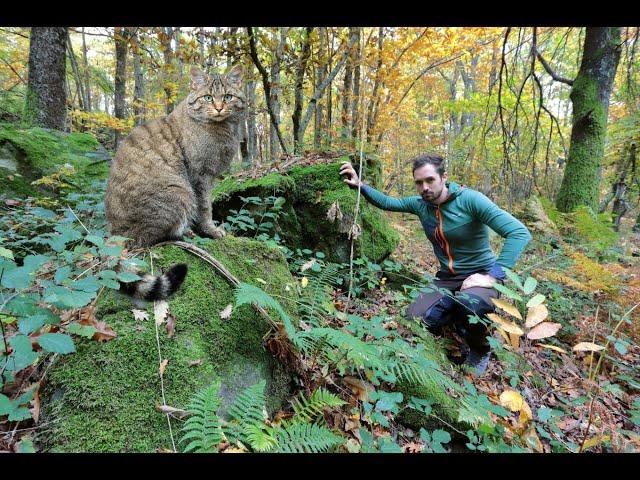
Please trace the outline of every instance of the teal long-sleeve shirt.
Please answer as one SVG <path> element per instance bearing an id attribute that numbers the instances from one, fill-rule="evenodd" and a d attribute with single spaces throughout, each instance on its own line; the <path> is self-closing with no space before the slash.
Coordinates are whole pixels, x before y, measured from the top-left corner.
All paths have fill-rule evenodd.
<path id="1" fill-rule="evenodd" d="M 417 215 L 429 240 L 440 263 L 440 271 L 452 275 L 468 274 L 486 272 L 499 279 L 505 278 L 505 274 L 501 267 L 512 269 L 522 251 L 531 238 L 531 234 L 523 224 L 507 212 L 501 209 L 480 192 L 460 185 L 454 182 L 446 182 L 450 197 L 439 206 L 426 201 L 419 196 L 395 198 L 386 195 L 365 184 L 360 190 L 368 202 L 384 210 L 409 213 Z M 489 245 L 489 227 L 505 239 L 502 249 L 497 259 Z"/>

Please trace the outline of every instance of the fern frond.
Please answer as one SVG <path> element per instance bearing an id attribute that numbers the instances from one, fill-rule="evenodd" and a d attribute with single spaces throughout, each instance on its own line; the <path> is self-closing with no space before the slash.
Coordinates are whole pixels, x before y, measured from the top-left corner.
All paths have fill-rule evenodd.
<path id="1" fill-rule="evenodd" d="M 266 402 L 264 392 L 266 384 L 266 379 L 260 382 L 247 388 L 239 394 L 231 407 L 228 414 L 233 418 L 237 420 L 242 424 L 253 423 L 264 423 L 263 409 Z"/>
<path id="2" fill-rule="evenodd" d="M 263 424 L 262 425 L 252 424 L 244 427 L 243 431 L 251 446 L 252 450 L 259 452 L 267 452 L 271 450 L 276 446 L 277 442 L 273 428 Z"/>
<path id="3" fill-rule="evenodd" d="M 300 349 L 303 348 L 297 337 L 297 330 L 293 324 L 290 317 L 277 300 L 275 299 L 258 287 L 245 283 L 241 282 L 235 289 L 236 306 L 255 303 L 264 308 L 271 308 L 277 312 L 281 319 L 285 328 L 286 333 L 293 345 Z"/>
<path id="4" fill-rule="evenodd" d="M 320 387 L 313 392 L 310 399 L 305 399 L 303 391 L 293 402 L 294 415 L 290 422 L 291 424 L 305 422 L 314 422 L 321 414 L 325 407 L 338 407 L 346 403 L 341 399 L 327 390 Z"/>
<path id="5" fill-rule="evenodd" d="M 326 451 L 343 443 L 344 439 L 325 427 L 309 423 L 296 423 L 285 428 L 281 428 L 276 431 L 277 437 L 277 444 L 276 451 L 287 453 L 316 453 Z"/>
<path id="6" fill-rule="evenodd" d="M 314 328 L 305 332 L 301 332 L 300 337 L 314 344 L 318 344 L 323 339 L 329 346 L 340 350 L 346 352 L 346 358 L 359 366 L 366 366 L 370 368 L 384 368 L 384 362 L 380 356 L 377 346 L 373 344 L 364 342 L 348 332 L 328 327 Z"/>
<path id="7" fill-rule="evenodd" d="M 193 440 L 182 450 L 186 452 L 209 453 L 217 452 L 216 446 L 224 440 L 224 435 L 220 426 L 220 421 L 216 412 L 219 407 L 218 390 L 218 384 L 213 384 L 195 394 L 187 410 L 191 415 L 184 425 L 182 430 L 186 433 L 179 441 L 180 444 L 189 440 Z"/>
<path id="8" fill-rule="evenodd" d="M 328 313 L 322 308 L 330 299 L 329 292 L 338 285 L 342 275 L 339 273 L 340 265 L 332 263 L 328 263 L 320 272 L 310 272 L 309 277 L 309 284 L 307 288 L 303 290 L 302 294 L 299 300 L 303 314 L 311 320 L 315 319 L 318 312 L 323 313 Z"/>

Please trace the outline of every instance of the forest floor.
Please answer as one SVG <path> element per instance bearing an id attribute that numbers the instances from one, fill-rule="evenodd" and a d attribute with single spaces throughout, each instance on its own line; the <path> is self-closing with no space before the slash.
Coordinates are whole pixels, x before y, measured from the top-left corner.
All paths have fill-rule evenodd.
<path id="1" fill-rule="evenodd" d="M 501 394 L 515 389 L 521 392 L 525 405 L 509 419 L 495 419 L 504 425 L 509 435 L 521 436 L 533 450 L 541 453 L 555 451 L 640 452 L 640 431 L 638 419 L 640 404 L 639 366 L 640 362 L 640 310 L 632 313 L 630 325 L 623 323 L 621 328 L 631 341 L 618 350 L 609 347 L 605 360 L 594 375 L 600 355 L 572 351 L 572 346 L 580 342 L 594 342 L 601 345 L 612 339 L 612 320 L 603 307 L 608 300 L 619 304 L 625 312 L 640 303 L 640 257 L 629 257 L 633 262 L 604 264 L 605 268 L 624 286 L 618 295 L 608 295 L 598 291 L 591 292 L 603 308 L 574 308 L 571 318 L 561 320 L 573 324 L 577 333 L 560 337 L 552 348 L 543 348 L 526 340 L 515 351 L 494 353 L 487 371 L 477 378 L 465 373 L 466 378 L 493 403 L 501 405 Z M 437 260 L 419 222 L 393 213 L 388 218 L 401 236 L 400 244 L 390 258 L 421 273 L 434 275 L 437 269 Z M 390 314 L 402 314 L 407 305 L 395 301 L 389 290 L 383 287 L 367 293 L 364 311 L 354 312 L 368 318 L 384 311 Z M 419 452 L 424 446 L 416 432 L 393 423 L 389 429 L 406 452 Z M 625 233 L 626 249 L 640 253 L 640 234 Z M 462 340 L 449 331 L 443 341 L 455 350 Z M 532 262 L 535 258 L 524 258 L 521 263 Z M 571 302 L 571 291 L 566 291 L 567 300 Z M 537 428 L 528 420 L 536 419 Z M 502 339 L 495 332 L 493 338 Z M 453 451 L 459 450 L 453 442 Z M 378 435 L 389 434 L 381 430 Z"/>

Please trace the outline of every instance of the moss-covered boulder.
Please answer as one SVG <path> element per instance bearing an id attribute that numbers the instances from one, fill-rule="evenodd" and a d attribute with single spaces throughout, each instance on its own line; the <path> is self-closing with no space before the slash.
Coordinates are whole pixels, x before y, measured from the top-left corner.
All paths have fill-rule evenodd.
<path id="1" fill-rule="evenodd" d="M 148 306 L 149 320 L 134 320 L 131 300 L 109 292 L 100 296 L 96 315 L 118 333 L 113 340 L 102 343 L 86 340 L 77 340 L 77 352 L 57 359 L 46 375 L 46 387 L 41 394 L 42 400 L 41 425 L 48 425 L 36 439 L 42 451 L 65 452 L 153 452 L 160 448 L 171 448 L 171 438 L 166 416 L 155 408 L 163 403 L 159 371 L 159 359 L 152 305 Z M 174 336 L 169 337 L 163 324 L 158 331 L 161 356 L 169 361 L 163 376 L 166 405 L 184 409 L 194 393 L 213 382 L 220 382 L 223 415 L 240 390 L 266 379 L 267 408 L 272 412 L 281 407 L 284 399 L 289 394 L 291 378 L 285 367 L 263 348 L 263 337 L 268 330 L 267 322 L 248 305 L 235 309 L 229 319 L 221 319 L 220 312 L 234 302 L 233 289 L 209 265 L 175 246 L 153 248 L 158 257 L 153 259 L 154 269 L 182 262 L 189 264 L 189 272 L 183 286 L 169 301 L 170 312 L 176 319 Z M 208 241 L 205 248 L 242 281 L 258 285 L 271 294 L 290 298 L 292 289 L 286 286 L 293 281 L 281 252 L 262 243 L 242 238 L 226 237 L 222 240 Z M 177 442 L 181 434 L 181 421 L 172 420 L 173 435 Z M 282 300 L 283 306 L 294 315 L 294 302 Z"/>
<path id="2" fill-rule="evenodd" d="M 88 188 L 94 179 L 106 179 L 108 172 L 107 153 L 92 135 L 83 133 L 68 133 L 36 127 L 24 127 L 14 123 L 0 123 L 0 191 L 7 195 L 27 196 L 51 192 L 46 185 L 37 187 L 31 184 L 34 180 L 59 172 L 65 166 L 64 178 L 72 188 L 82 189 Z"/>
<path id="3" fill-rule="evenodd" d="M 285 198 L 284 214 L 279 221 L 279 234 L 289 248 L 306 248 L 325 253 L 328 260 L 336 262 L 348 262 L 350 255 L 350 242 L 348 233 L 352 225 L 357 191 L 350 189 L 339 176 L 340 162 L 294 167 L 285 174 L 271 173 L 260 178 L 244 180 L 232 177 L 227 178 L 215 187 L 213 193 L 213 218 L 224 222 L 232 210 L 239 210 L 244 204 L 241 197 L 258 197 L 281 196 Z M 378 262 L 387 257 L 396 247 L 400 236 L 391 228 L 382 211 L 368 204 L 365 198 L 360 199 L 362 233 L 355 242 L 355 256 L 365 255 L 370 259 Z M 328 218 L 328 212 L 333 208 L 332 220 Z"/>

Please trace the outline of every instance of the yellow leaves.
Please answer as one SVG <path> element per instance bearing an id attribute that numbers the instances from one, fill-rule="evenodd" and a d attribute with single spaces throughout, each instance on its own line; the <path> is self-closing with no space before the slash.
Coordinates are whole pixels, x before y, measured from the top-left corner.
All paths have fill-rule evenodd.
<path id="1" fill-rule="evenodd" d="M 538 325 L 531 330 L 527 334 L 527 338 L 534 340 L 538 339 L 547 338 L 555 335 L 561 327 L 560 323 L 543 322 Z"/>
<path id="2" fill-rule="evenodd" d="M 568 353 L 567 351 L 559 347 L 553 345 L 547 344 L 541 344 L 537 343 L 536 346 L 545 348 L 556 351 L 562 353 Z"/>
<path id="3" fill-rule="evenodd" d="M 523 330 L 514 323 L 509 321 L 505 320 L 496 314 L 491 313 L 486 315 L 489 318 L 500 326 L 505 332 L 516 335 L 520 336 L 524 334 Z"/>
<path id="4" fill-rule="evenodd" d="M 597 435 L 585 441 L 580 451 L 588 450 L 588 449 L 598 445 L 605 442 L 610 441 L 610 436 L 608 435 Z"/>
<path id="5" fill-rule="evenodd" d="M 154 302 L 154 317 L 156 326 L 162 325 L 165 321 L 167 317 L 169 310 L 169 306 L 166 301 L 162 300 L 163 301 L 158 301 Z"/>
<path id="6" fill-rule="evenodd" d="M 516 307 L 510 303 L 500 299 L 491 298 L 491 300 L 496 306 L 509 314 L 514 317 L 522 320 L 522 316 Z"/>
<path id="7" fill-rule="evenodd" d="M 599 351 L 604 350 L 604 347 L 590 342 L 581 342 L 577 344 L 571 349 L 575 352 L 595 352 Z"/>
<path id="8" fill-rule="evenodd" d="M 507 408 L 513 412 L 519 412 L 522 408 L 524 401 L 520 394 L 518 392 L 511 390 L 506 390 L 499 396 L 500 403 L 503 407 Z"/>
<path id="9" fill-rule="evenodd" d="M 527 328 L 531 328 L 543 321 L 548 317 L 549 313 L 547 308 L 544 304 L 540 304 L 529 308 L 525 325 Z"/>
<path id="10" fill-rule="evenodd" d="M 308 285 L 309 281 L 308 277 L 303 277 L 301 280 L 301 286 L 302 288 L 306 288 Z"/>

